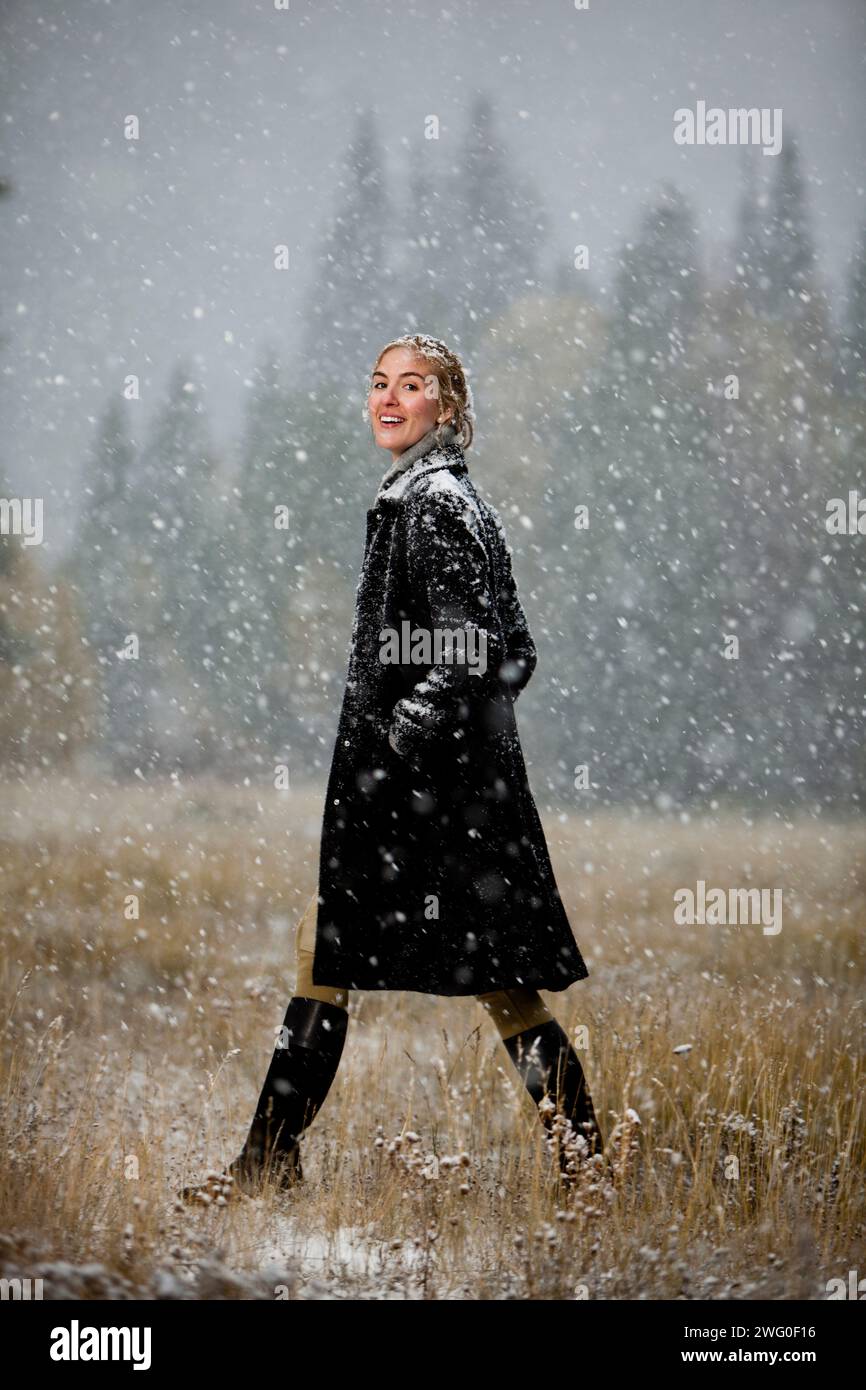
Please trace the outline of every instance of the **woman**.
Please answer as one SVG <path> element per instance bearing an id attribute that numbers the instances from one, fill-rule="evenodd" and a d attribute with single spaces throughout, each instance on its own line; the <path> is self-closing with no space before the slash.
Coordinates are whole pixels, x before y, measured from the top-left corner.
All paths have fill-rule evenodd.
<path id="1" fill-rule="evenodd" d="M 530 792 L 512 705 L 537 664 L 535 649 L 518 596 L 501 519 L 473 487 L 463 453 L 474 437 L 471 395 L 461 362 L 440 340 L 416 334 L 386 344 L 372 369 L 366 409 L 376 443 L 393 458 L 369 512 L 345 691 L 325 802 L 317 891 L 298 926 L 297 983 L 245 1144 L 221 1190 L 257 1191 L 268 1170 L 285 1186 L 302 1177 L 298 1141 L 327 1095 L 344 1047 L 350 989 L 399 989 L 447 995 L 474 994 L 489 1013 L 548 1130 L 558 1133 L 560 1168 L 567 1176 L 603 1145 L 580 1060 L 537 990 L 560 991 L 588 974 L 561 903 L 540 821 Z"/>

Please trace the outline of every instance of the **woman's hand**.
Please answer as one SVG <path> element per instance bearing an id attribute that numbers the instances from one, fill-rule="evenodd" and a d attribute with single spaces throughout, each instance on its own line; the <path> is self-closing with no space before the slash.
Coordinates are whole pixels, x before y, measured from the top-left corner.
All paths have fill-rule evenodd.
<path id="1" fill-rule="evenodd" d="M 388 728 L 387 741 L 390 749 L 399 767 L 405 767 L 417 773 L 422 772 L 422 760 L 423 748 L 419 748 L 414 745 L 408 747 L 401 743 L 393 725 Z"/>

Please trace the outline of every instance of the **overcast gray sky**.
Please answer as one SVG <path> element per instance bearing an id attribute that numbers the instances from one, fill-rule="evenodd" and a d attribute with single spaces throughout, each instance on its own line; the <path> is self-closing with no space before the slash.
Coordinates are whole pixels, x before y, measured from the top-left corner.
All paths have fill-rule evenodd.
<path id="1" fill-rule="evenodd" d="M 316 241 L 334 201 L 337 173 L 361 106 L 375 110 L 396 197 L 401 198 L 416 160 L 447 171 L 462 142 L 468 109 L 479 90 L 493 96 L 502 141 L 536 182 L 560 254 L 581 240 L 591 246 L 593 282 L 609 287 L 619 248 L 662 178 L 675 178 L 698 208 L 707 265 L 718 266 L 732 227 L 744 151 L 676 146 L 672 112 L 703 97 L 710 105 L 782 107 L 785 133 L 797 133 L 808 183 L 814 233 L 831 289 L 838 295 L 859 225 L 866 216 L 864 163 L 866 3 L 859 0 L 731 0 L 721 5 L 682 0 L 593 0 L 585 13 L 568 0 L 474 0 L 452 5 L 291 0 L 288 12 L 239 0 L 81 0 L 35 4 L 3 0 L 1 168 L 14 193 L 0 205 L 3 468 L 13 488 L 34 496 L 69 491 L 68 518 L 95 420 L 127 371 L 138 370 L 144 386 L 140 438 L 179 355 L 195 357 L 217 446 L 229 449 L 241 418 L 247 374 L 265 341 L 274 339 L 292 362 L 306 283 L 315 266 Z M 271 269 L 274 242 L 289 244 L 294 269 L 280 277 Z M 123 139 L 123 118 L 131 112 L 141 119 L 141 140 Z M 440 141 L 424 141 L 424 117 L 440 117 Z M 64 542 L 46 529 L 47 549 Z"/>

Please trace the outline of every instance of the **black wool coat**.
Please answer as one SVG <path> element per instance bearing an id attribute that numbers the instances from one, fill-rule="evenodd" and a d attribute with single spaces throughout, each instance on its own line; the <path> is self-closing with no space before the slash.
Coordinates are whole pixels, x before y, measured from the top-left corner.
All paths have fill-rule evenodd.
<path id="1" fill-rule="evenodd" d="M 369 511 L 346 683 L 326 795 L 320 853 L 313 983 L 362 990 L 389 989 L 448 995 L 477 994 L 522 985 L 558 992 L 588 974 L 560 899 L 541 823 L 530 792 L 513 705 L 535 668 L 536 653 L 512 575 L 511 556 L 499 514 L 476 491 L 452 427 L 447 424 L 438 437 L 435 428 L 400 456 L 383 480 L 374 507 Z M 442 647 L 400 651 L 383 660 L 388 631 L 442 635 Z M 455 633 L 469 633 L 464 651 Z"/>

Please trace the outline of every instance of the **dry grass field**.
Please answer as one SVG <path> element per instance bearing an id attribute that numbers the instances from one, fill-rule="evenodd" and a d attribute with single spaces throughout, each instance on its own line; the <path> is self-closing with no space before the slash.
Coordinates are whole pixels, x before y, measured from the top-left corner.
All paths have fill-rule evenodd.
<path id="1" fill-rule="evenodd" d="M 591 978 L 547 999 L 566 1028 L 588 1027 L 585 1063 L 618 1181 L 557 1198 L 542 1130 L 491 1023 L 474 1000 L 374 992 L 352 995 L 347 1050 L 325 1107 L 303 1141 L 305 1184 L 291 1192 L 197 1211 L 176 1202 L 177 1187 L 234 1156 L 241 1143 L 293 984 L 294 927 L 314 888 L 322 794 L 198 782 L 187 785 L 48 784 L 5 792 L 0 863 L 3 1161 L 0 1165 L 0 1274 L 43 1279 L 45 1298 L 700 1299 L 826 1299 L 827 1280 L 866 1270 L 864 1175 L 864 927 L 866 923 L 866 833 L 862 824 L 726 814 L 713 818 L 543 815 L 557 876 Z M 768 936 L 758 926 L 675 926 L 672 893 L 701 879 L 713 886 L 782 888 L 783 930 Z M 137 921 L 123 911 L 130 893 L 141 900 Z"/>

